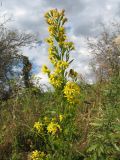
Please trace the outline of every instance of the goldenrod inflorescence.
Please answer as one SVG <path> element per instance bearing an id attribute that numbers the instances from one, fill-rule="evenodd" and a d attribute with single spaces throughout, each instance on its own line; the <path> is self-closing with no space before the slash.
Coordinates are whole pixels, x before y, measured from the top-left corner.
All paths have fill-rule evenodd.
<path id="1" fill-rule="evenodd" d="M 69 82 L 71 81 L 67 82 L 66 87 L 65 85 L 63 92 L 64 90 L 64 94 L 70 104 L 75 104 L 79 102 L 80 89 L 78 85 L 74 82 Z"/>
<path id="2" fill-rule="evenodd" d="M 49 78 L 49 81 L 56 89 L 63 88 L 66 82 L 66 78 L 67 74 L 66 70 L 69 66 L 70 62 L 69 57 L 69 52 L 75 49 L 73 42 L 70 42 L 68 41 L 66 36 L 64 24 L 67 20 L 67 19 L 64 14 L 64 10 L 59 11 L 56 9 L 52 9 L 54 10 L 51 10 L 45 14 L 45 18 L 48 25 L 49 36 L 46 40 L 49 46 L 48 49 L 49 56 L 48 57 L 50 61 L 53 65 L 54 67 L 54 71 L 52 72 L 44 65 L 42 68 L 43 73 L 47 73 Z"/>
<path id="3" fill-rule="evenodd" d="M 53 71 L 49 71 L 51 70 L 45 65 L 43 65 L 42 70 L 42 72 L 48 75 L 49 80 L 50 84 L 52 84 L 55 89 L 55 96 L 60 96 L 60 105 L 56 103 L 56 108 L 53 108 L 53 112 L 47 113 L 48 117 L 46 116 L 39 122 L 35 122 L 34 127 L 34 129 L 35 133 L 39 133 L 40 134 L 34 134 L 37 135 L 42 140 L 44 141 L 45 147 L 42 149 L 46 148 L 45 153 L 37 150 L 32 152 L 32 160 L 36 160 L 49 159 L 49 155 L 51 160 L 52 159 L 55 151 L 55 155 L 57 153 L 63 144 L 63 143 L 65 139 L 65 144 L 69 137 L 71 142 L 71 124 L 69 125 L 68 117 L 69 118 L 71 117 L 70 121 L 71 121 L 73 117 L 68 115 L 72 115 L 74 116 L 75 107 L 74 106 L 78 104 L 79 104 L 80 93 L 80 89 L 76 82 L 77 80 L 77 72 L 76 72 L 72 69 L 69 70 L 69 67 L 73 60 L 74 59 L 70 59 L 70 51 L 74 50 L 75 48 L 73 42 L 69 41 L 68 40 L 66 34 L 64 25 L 67 20 L 67 19 L 64 14 L 64 10 L 60 11 L 56 10 L 58 9 L 54 9 L 52 10 L 51 10 L 45 14 L 45 18 L 48 25 L 49 36 L 46 40 L 46 41 L 48 45 L 48 57 L 53 66 Z M 68 106 L 72 107 L 73 105 L 73 110 L 68 110 Z M 71 81 L 67 81 L 70 77 Z M 61 153 L 61 148 L 60 150 L 60 155 Z M 67 137 L 64 136 L 67 135 Z M 60 109 L 59 106 L 61 107 Z"/>

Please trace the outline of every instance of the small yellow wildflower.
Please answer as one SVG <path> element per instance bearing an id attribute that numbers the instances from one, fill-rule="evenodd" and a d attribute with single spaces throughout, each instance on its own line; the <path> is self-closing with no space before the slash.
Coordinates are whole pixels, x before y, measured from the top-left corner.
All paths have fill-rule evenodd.
<path id="1" fill-rule="evenodd" d="M 66 86 L 65 86 L 63 91 L 64 91 L 65 96 L 70 104 L 74 104 L 79 102 L 80 89 L 78 85 L 76 83 L 72 82 L 68 81 L 70 82 L 67 82 Z"/>
<path id="2" fill-rule="evenodd" d="M 50 71 L 46 65 L 43 65 L 42 67 L 42 71 L 45 75 L 46 73 L 49 74 L 50 72 Z"/>
<path id="3" fill-rule="evenodd" d="M 53 56 L 56 55 L 56 49 L 52 44 L 48 49 L 49 55 Z"/>
<path id="4" fill-rule="evenodd" d="M 60 70 L 65 69 L 69 66 L 69 63 L 65 61 L 59 60 L 56 65 L 57 70 L 58 69 L 62 69 Z"/>
<path id="5" fill-rule="evenodd" d="M 75 50 L 74 43 L 72 42 L 64 42 L 65 48 L 67 48 L 69 50 Z"/>
<path id="6" fill-rule="evenodd" d="M 36 150 L 32 152 L 31 157 L 32 160 L 43 160 L 44 156 L 45 158 L 45 153 L 37 150 Z"/>
<path id="7" fill-rule="evenodd" d="M 64 33 L 65 29 L 63 26 L 59 28 L 59 31 L 63 33 Z"/>
<path id="8" fill-rule="evenodd" d="M 63 119 L 63 115 L 59 115 L 59 117 L 60 123 Z"/>
<path id="9" fill-rule="evenodd" d="M 53 45 L 54 43 L 53 39 L 51 38 L 53 37 L 50 37 L 46 39 L 46 41 L 49 45 Z"/>
<path id="10" fill-rule="evenodd" d="M 52 122 L 48 124 L 50 125 L 47 126 L 48 133 L 51 133 L 53 135 L 57 134 L 56 133 L 61 131 L 61 128 L 59 124 L 57 123 Z"/>
<path id="11" fill-rule="evenodd" d="M 63 80 L 61 76 L 59 76 L 59 74 L 54 73 L 50 75 L 49 80 L 52 85 L 56 88 L 60 88 L 63 82 Z"/>
<path id="12" fill-rule="evenodd" d="M 49 55 L 48 57 L 51 62 L 51 63 L 55 65 L 56 63 L 56 59 L 53 55 Z"/>
<path id="13" fill-rule="evenodd" d="M 37 131 L 39 133 L 41 133 L 43 130 L 43 124 L 39 122 L 35 122 L 34 127 Z"/>

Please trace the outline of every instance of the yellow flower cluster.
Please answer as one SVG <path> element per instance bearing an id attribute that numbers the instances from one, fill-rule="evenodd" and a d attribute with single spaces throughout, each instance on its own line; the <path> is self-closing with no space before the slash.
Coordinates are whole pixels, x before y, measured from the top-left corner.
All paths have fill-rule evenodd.
<path id="1" fill-rule="evenodd" d="M 46 39 L 46 41 L 49 45 L 53 46 L 54 42 L 52 37 L 50 35 L 50 37 Z"/>
<path id="2" fill-rule="evenodd" d="M 54 73 L 50 74 L 49 80 L 52 85 L 56 88 L 60 88 L 63 83 L 64 79 L 64 78 L 61 73 L 65 71 L 65 68 L 66 70 L 69 65 L 69 63 L 68 62 L 59 60 L 59 61 L 55 63 L 55 68 Z"/>
<path id="3" fill-rule="evenodd" d="M 57 53 L 58 52 L 56 47 L 52 45 L 48 48 L 49 57 L 48 57 L 51 62 L 51 63 L 55 65 L 56 61 L 57 63 L 57 57 L 56 59 Z"/>
<path id="4" fill-rule="evenodd" d="M 39 122 L 35 122 L 34 126 L 34 130 L 35 128 L 37 132 L 40 133 L 43 131 L 43 124 Z"/>
<path id="5" fill-rule="evenodd" d="M 75 104 L 79 102 L 80 89 L 78 85 L 76 83 L 72 82 L 68 81 L 70 82 L 67 82 L 66 87 L 65 85 L 63 92 L 64 90 L 64 94 L 70 104 Z"/>
<path id="6" fill-rule="evenodd" d="M 46 65 L 43 65 L 42 67 L 42 71 L 45 75 L 46 73 L 49 74 L 50 72 L 50 71 Z"/>
<path id="7" fill-rule="evenodd" d="M 58 123 L 50 122 L 47 127 L 48 133 L 52 133 L 50 134 L 54 135 L 62 130 L 61 129 L 61 128 L 59 124 Z"/>
<path id="8" fill-rule="evenodd" d="M 67 67 L 68 69 L 69 63 L 65 61 L 59 60 L 56 64 L 55 68 L 58 70 L 65 70 Z"/>
<path id="9" fill-rule="evenodd" d="M 73 42 L 64 42 L 64 46 L 66 49 L 66 50 L 70 51 L 75 50 L 75 46 L 74 46 Z"/>
<path id="10" fill-rule="evenodd" d="M 45 157 L 45 153 L 37 150 L 36 150 L 32 152 L 31 156 L 31 160 L 43 160 Z"/>
<path id="11" fill-rule="evenodd" d="M 70 42 L 68 41 L 66 36 L 64 24 L 67 20 L 67 19 L 64 14 L 64 10 L 59 11 L 56 9 L 52 9 L 54 10 L 51 10 L 45 14 L 45 18 L 48 25 L 49 36 L 46 40 L 49 46 L 48 51 L 49 55 L 49 59 L 53 65 L 54 67 L 54 72 L 50 73 L 49 69 L 45 66 L 43 66 L 43 69 L 42 69 L 44 73 L 48 73 L 49 78 L 49 82 L 56 88 L 54 89 L 63 89 L 64 85 L 66 82 L 66 77 L 68 76 L 68 72 L 67 74 L 66 70 L 71 62 L 70 60 L 69 62 L 69 52 L 75 49 L 73 42 Z"/>
<path id="12" fill-rule="evenodd" d="M 44 133 L 42 132 L 47 130 L 47 132 L 52 134 L 53 135 L 57 134 L 58 133 L 62 130 L 59 124 L 59 123 L 63 121 L 63 116 L 61 113 L 60 115 L 55 117 L 49 118 L 45 116 L 44 118 L 44 122 L 43 123 L 37 122 L 36 121 L 33 128 L 38 132 L 36 133 L 42 133 L 42 134 Z"/>
<path id="13" fill-rule="evenodd" d="M 56 88 L 60 88 L 63 83 L 63 79 L 62 76 L 61 76 L 56 72 L 52 73 L 54 74 L 50 74 L 49 80 L 52 85 Z"/>
<path id="14" fill-rule="evenodd" d="M 56 40 L 62 42 L 63 40 L 64 42 L 66 38 L 65 34 L 65 30 L 63 26 L 64 24 L 67 20 L 66 16 L 65 18 L 64 15 L 64 10 L 63 10 L 60 12 L 59 13 L 57 9 L 52 9 L 54 10 L 51 10 L 45 14 L 46 21 L 48 24 L 49 25 L 48 30 L 51 36 L 55 36 Z"/>

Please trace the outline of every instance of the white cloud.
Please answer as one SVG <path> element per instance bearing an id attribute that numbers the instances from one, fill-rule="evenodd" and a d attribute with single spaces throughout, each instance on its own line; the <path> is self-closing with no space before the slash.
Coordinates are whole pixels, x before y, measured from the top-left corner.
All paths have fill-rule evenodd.
<path id="1" fill-rule="evenodd" d="M 66 0 L 37 0 L 33 1 L 25 0 L 4 0 L 2 6 L 2 11 L 7 11 L 8 14 L 12 14 L 14 18 L 13 17 L 14 21 L 12 23 L 12 27 L 16 27 L 24 31 L 32 31 L 33 33 L 37 33 L 42 41 L 43 41 L 46 36 L 47 38 L 48 33 L 47 32 L 47 26 L 44 20 L 44 13 L 48 10 L 52 8 L 65 9 L 68 20 L 66 27 L 69 28 L 67 31 L 69 38 L 74 42 L 76 47 L 76 51 L 72 53 L 72 54 L 75 59 L 72 66 L 77 70 L 83 74 L 87 74 L 90 80 L 90 71 L 89 62 L 91 58 L 91 56 L 88 52 L 87 46 L 86 45 L 85 38 L 88 36 L 92 37 L 96 36 L 99 32 L 100 28 L 100 23 L 110 21 L 113 19 L 119 19 L 120 9 L 120 0 L 85 0 L 78 0 L 74 1 Z M 25 50 L 24 48 L 24 54 L 28 56 L 32 62 L 40 68 L 44 63 L 50 66 L 47 56 L 47 48 L 45 43 L 44 42 L 41 46 L 34 48 L 30 50 L 26 48 Z M 38 75 L 42 76 L 43 80 L 43 82 L 46 82 L 46 77 L 43 76 L 39 71 Z"/>
<path id="2" fill-rule="evenodd" d="M 21 17 L 19 18 L 26 16 L 26 12 L 27 14 L 26 10 L 17 8 L 15 10 L 15 15 L 17 18 Z"/>

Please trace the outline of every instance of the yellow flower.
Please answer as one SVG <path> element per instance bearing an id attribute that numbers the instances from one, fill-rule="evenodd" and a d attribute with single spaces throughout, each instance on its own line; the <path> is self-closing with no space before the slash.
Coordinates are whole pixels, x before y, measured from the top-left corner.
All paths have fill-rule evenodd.
<path id="1" fill-rule="evenodd" d="M 62 87 L 61 86 L 63 82 L 63 79 L 62 78 L 59 74 L 53 73 L 54 74 L 50 74 L 49 80 L 52 85 L 56 88 Z"/>
<path id="2" fill-rule="evenodd" d="M 49 74 L 50 72 L 50 71 L 46 65 L 43 65 L 42 67 L 42 71 L 45 75 L 46 73 Z"/>
<path id="3" fill-rule="evenodd" d="M 63 115 L 59 115 L 59 117 L 60 123 L 63 119 Z"/>
<path id="4" fill-rule="evenodd" d="M 50 134 L 54 135 L 62 130 L 61 129 L 61 128 L 59 124 L 57 123 L 52 122 L 48 124 L 50 125 L 47 126 L 48 133 L 52 133 Z"/>
<path id="5" fill-rule="evenodd" d="M 63 33 L 64 33 L 65 29 L 63 26 L 59 28 L 59 31 Z"/>
<path id="6" fill-rule="evenodd" d="M 48 49 L 49 55 L 53 56 L 56 55 L 56 49 L 52 44 Z"/>
<path id="7" fill-rule="evenodd" d="M 69 50 L 75 50 L 75 47 L 73 42 L 64 42 L 65 49 L 66 48 Z"/>
<path id="8" fill-rule="evenodd" d="M 50 55 L 48 57 L 51 62 L 51 63 L 55 65 L 56 63 L 56 58 L 54 56 Z"/>
<path id="9" fill-rule="evenodd" d="M 43 160 L 44 156 L 45 158 L 45 153 L 37 150 L 36 150 L 32 152 L 31 157 L 32 160 Z"/>
<path id="10" fill-rule="evenodd" d="M 60 70 L 65 69 L 69 66 L 68 62 L 60 60 L 56 63 L 56 68 L 58 69 L 62 69 Z"/>
<path id="11" fill-rule="evenodd" d="M 67 82 L 66 86 L 65 86 L 63 91 L 65 96 L 70 104 L 75 104 L 79 102 L 80 89 L 78 85 L 76 83 L 72 82 L 68 81 L 70 82 Z"/>
<path id="12" fill-rule="evenodd" d="M 53 41 L 52 37 L 50 37 L 46 39 L 46 41 L 49 45 L 53 45 L 54 41 Z"/>
<path id="13" fill-rule="evenodd" d="M 34 127 L 37 131 L 39 133 L 41 133 L 43 130 L 43 124 L 39 122 L 35 122 Z"/>

